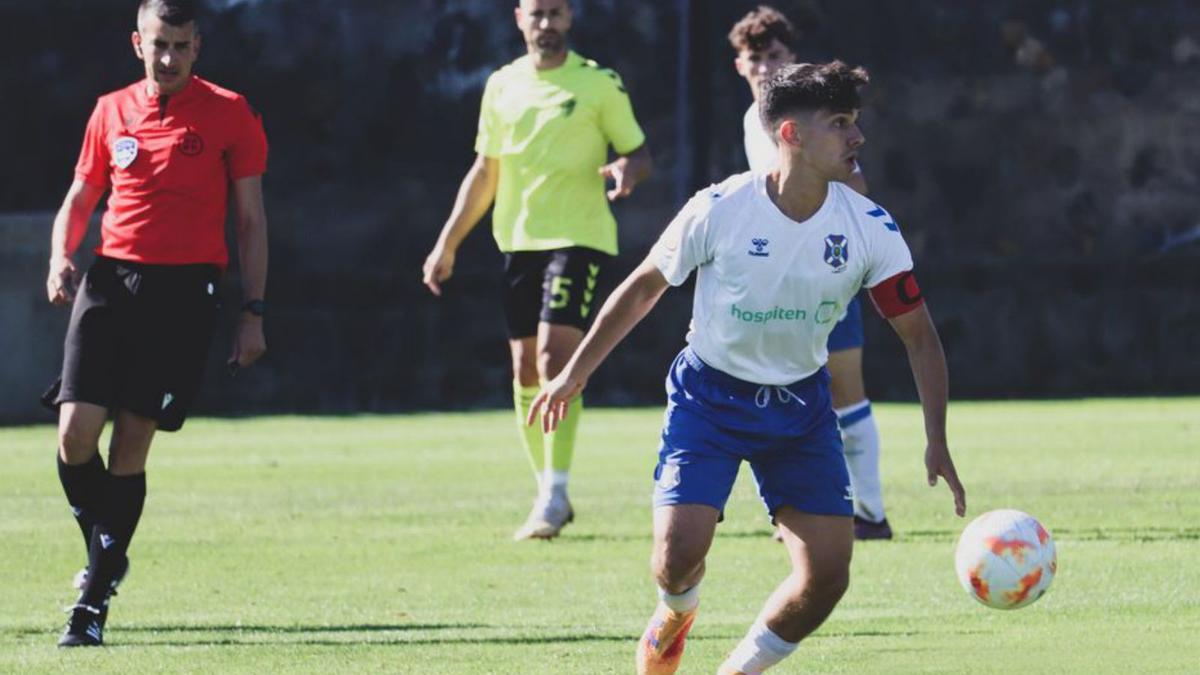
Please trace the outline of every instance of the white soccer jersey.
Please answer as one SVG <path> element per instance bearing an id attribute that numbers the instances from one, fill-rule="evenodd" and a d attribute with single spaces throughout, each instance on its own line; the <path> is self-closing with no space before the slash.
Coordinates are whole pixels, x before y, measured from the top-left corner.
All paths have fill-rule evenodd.
<path id="1" fill-rule="evenodd" d="M 764 173 L 774 168 L 778 161 L 778 152 L 777 147 L 771 139 L 762 124 L 759 114 L 758 104 L 754 101 L 747 111 L 743 119 L 745 151 L 750 170 L 759 173 Z"/>
<path id="2" fill-rule="evenodd" d="M 912 267 L 911 253 L 892 218 L 885 210 L 841 183 L 830 183 L 825 202 L 811 218 L 799 223 L 782 214 L 767 194 L 765 176 L 748 171 L 697 193 L 668 226 L 651 251 L 650 258 L 671 285 L 682 285 L 694 268 L 698 270 L 688 342 L 702 361 L 742 380 L 765 385 L 785 385 L 814 374 L 827 361 L 827 337 L 860 287 L 871 287 Z"/>

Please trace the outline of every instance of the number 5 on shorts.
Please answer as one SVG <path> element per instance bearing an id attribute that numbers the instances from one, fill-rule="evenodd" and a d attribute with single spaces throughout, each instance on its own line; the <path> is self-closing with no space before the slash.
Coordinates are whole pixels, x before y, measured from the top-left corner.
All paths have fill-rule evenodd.
<path id="1" fill-rule="evenodd" d="M 570 300 L 570 293 L 569 288 L 572 283 L 571 278 L 560 276 L 556 276 L 552 278 L 550 287 L 551 299 L 549 306 L 551 310 L 558 310 L 566 307 Z"/>

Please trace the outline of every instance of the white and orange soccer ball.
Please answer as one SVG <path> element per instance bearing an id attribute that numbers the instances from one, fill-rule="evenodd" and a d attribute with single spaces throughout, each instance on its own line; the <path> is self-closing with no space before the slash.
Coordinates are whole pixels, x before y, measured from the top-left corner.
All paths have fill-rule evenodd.
<path id="1" fill-rule="evenodd" d="M 986 606 L 999 609 L 1017 609 L 1033 603 L 1045 593 L 1054 578 L 1057 568 L 1056 547 L 1048 531 L 1033 516 L 1017 510 L 1003 509 L 981 514 L 964 529 L 957 546 L 955 558 L 957 576 L 964 589 L 973 597 Z"/>

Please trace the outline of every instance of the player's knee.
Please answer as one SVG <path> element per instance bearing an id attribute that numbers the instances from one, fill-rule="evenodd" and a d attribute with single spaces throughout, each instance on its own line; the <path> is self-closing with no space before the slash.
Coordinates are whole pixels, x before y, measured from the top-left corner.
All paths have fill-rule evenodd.
<path id="1" fill-rule="evenodd" d="M 99 450 L 93 435 L 75 425 L 69 424 L 59 429 L 59 455 L 68 464 L 78 464 L 88 461 L 94 453 Z"/>
<path id="2" fill-rule="evenodd" d="M 700 581 L 699 577 L 703 564 L 703 557 L 690 554 L 682 549 L 663 548 L 655 551 L 651 561 L 652 572 L 659 587 L 670 593 L 683 593 Z"/>
<path id="3" fill-rule="evenodd" d="M 560 350 L 550 348 L 539 350 L 537 358 L 537 370 L 540 377 L 547 381 L 558 375 L 565 366 L 571 355 L 569 352 L 564 353 Z"/>

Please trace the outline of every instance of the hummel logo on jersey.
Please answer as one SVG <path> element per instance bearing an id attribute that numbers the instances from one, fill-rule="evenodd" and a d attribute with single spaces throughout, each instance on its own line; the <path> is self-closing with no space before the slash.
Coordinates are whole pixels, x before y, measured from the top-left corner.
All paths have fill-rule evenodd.
<path id="1" fill-rule="evenodd" d="M 173 402 L 174 398 L 172 394 L 168 392 L 164 395 L 161 407 L 164 410 Z"/>
<path id="2" fill-rule="evenodd" d="M 825 246 L 824 255 L 824 261 L 832 267 L 835 273 L 839 273 L 845 270 L 849 255 L 847 239 L 844 235 L 831 234 L 826 237 L 824 241 Z"/>
<path id="3" fill-rule="evenodd" d="M 763 257 L 769 256 L 769 252 L 764 249 L 769 245 L 769 240 L 762 238 L 754 238 L 751 242 L 754 248 L 753 250 L 748 251 L 748 254 L 752 256 Z"/>
<path id="4" fill-rule="evenodd" d="M 564 115 L 568 117 L 571 116 L 574 111 L 577 104 L 576 100 L 572 98 L 559 105 Z"/>
<path id="5" fill-rule="evenodd" d="M 107 549 L 116 541 L 113 537 L 107 534 L 102 533 L 100 536 L 100 541 L 103 549 Z"/>
<path id="6" fill-rule="evenodd" d="M 852 485 L 846 485 L 845 491 L 844 500 L 853 502 L 855 497 L 854 489 Z"/>
<path id="7" fill-rule="evenodd" d="M 868 210 L 867 215 L 884 220 L 884 226 L 889 230 L 895 232 L 899 231 L 898 225 L 893 221 L 890 215 L 881 207 L 877 207 L 869 212 Z"/>

